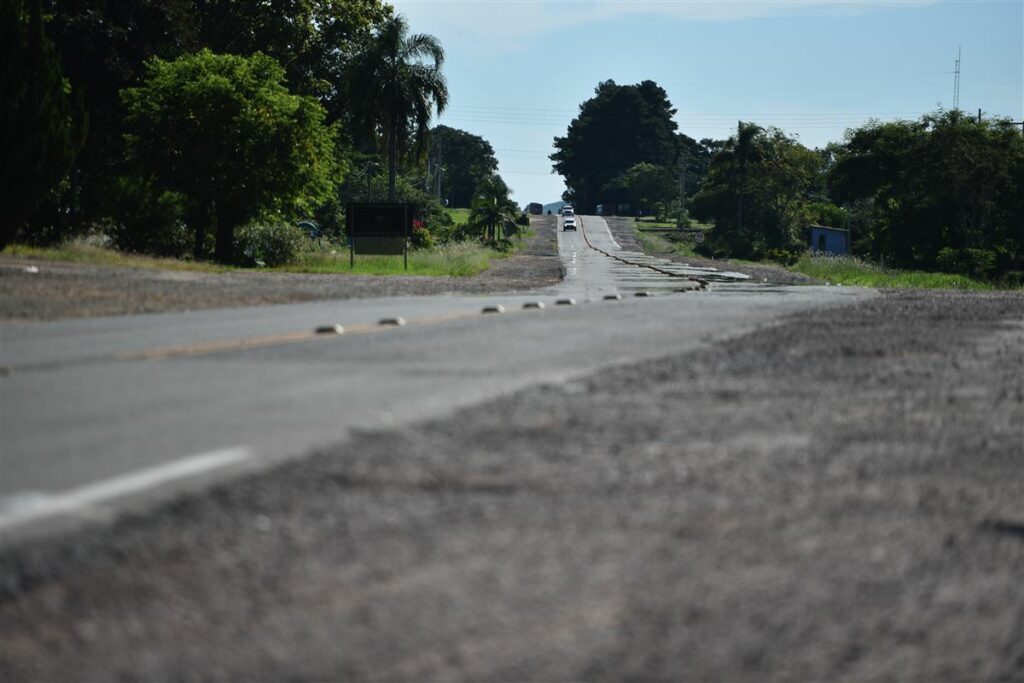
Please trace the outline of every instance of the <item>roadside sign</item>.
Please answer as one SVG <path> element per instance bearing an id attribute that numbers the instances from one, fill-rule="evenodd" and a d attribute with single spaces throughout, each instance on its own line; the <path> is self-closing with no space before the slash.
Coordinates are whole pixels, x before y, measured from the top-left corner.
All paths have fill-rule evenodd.
<path id="1" fill-rule="evenodd" d="M 698 244 L 699 244 L 703 243 L 704 239 L 704 233 L 700 231 L 699 231 L 695 233 L 694 234 L 694 242 Z"/>
<path id="2" fill-rule="evenodd" d="M 404 256 L 407 269 L 408 238 L 411 232 L 411 225 L 415 207 L 404 203 L 349 203 L 346 212 L 346 226 L 350 249 L 350 265 L 354 267 L 354 254 L 357 252 L 365 254 L 399 254 Z"/>

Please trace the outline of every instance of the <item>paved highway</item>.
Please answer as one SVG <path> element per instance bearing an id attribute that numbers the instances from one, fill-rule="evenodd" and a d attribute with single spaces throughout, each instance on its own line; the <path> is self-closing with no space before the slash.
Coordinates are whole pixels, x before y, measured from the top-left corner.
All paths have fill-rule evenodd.
<path id="1" fill-rule="evenodd" d="M 566 381 L 611 366 L 696 348 L 754 330 L 792 312 L 856 301 L 873 294 L 860 289 L 824 287 L 779 288 L 747 284 L 729 274 L 672 266 L 620 249 L 600 217 L 583 216 L 584 231 L 559 233 L 558 245 L 567 275 L 560 287 L 528 294 L 371 299 L 37 323 L 5 323 L 0 329 L 0 431 L 2 435 L 0 527 L 7 539 L 60 529 L 153 503 L 178 491 L 216 481 L 344 439 L 355 430 L 380 428 L 443 415 L 492 397 L 538 383 Z M 314 329 L 341 325 L 343 334 L 314 334 Z M 688 275 L 710 283 L 710 291 L 691 291 L 696 283 Z M 504 313 L 483 313 L 485 308 L 498 306 Z M 380 324 L 401 317 L 406 325 Z"/>

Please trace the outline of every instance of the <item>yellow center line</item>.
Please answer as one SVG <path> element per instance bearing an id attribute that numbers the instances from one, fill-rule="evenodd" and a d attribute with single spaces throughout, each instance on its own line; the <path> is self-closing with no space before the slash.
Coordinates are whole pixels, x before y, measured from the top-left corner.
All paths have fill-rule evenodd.
<path id="1" fill-rule="evenodd" d="M 153 360 L 202 355 L 291 344 L 310 341 L 319 338 L 330 338 L 338 335 L 317 334 L 314 329 L 268 335 L 232 338 L 205 342 L 156 348 L 144 351 L 118 353 L 115 358 L 122 361 Z M 405 327 L 418 327 L 465 319 L 481 317 L 481 308 L 472 311 L 444 314 L 408 320 Z M 343 336 L 379 333 L 400 328 L 396 326 L 369 323 L 358 323 L 343 326 Z"/>

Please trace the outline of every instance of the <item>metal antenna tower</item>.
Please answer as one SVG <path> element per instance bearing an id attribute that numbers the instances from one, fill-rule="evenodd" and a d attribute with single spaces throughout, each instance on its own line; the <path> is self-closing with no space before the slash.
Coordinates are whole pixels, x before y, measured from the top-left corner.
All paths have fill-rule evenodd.
<path id="1" fill-rule="evenodd" d="M 962 46 L 958 46 L 958 55 L 955 62 L 954 79 L 954 88 L 953 109 L 958 111 L 959 107 L 960 81 L 960 71 Z"/>

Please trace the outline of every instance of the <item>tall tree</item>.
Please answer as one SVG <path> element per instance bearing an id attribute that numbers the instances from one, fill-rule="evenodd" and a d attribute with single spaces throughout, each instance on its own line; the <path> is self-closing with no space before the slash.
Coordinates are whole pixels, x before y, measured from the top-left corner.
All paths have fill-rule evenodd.
<path id="1" fill-rule="evenodd" d="M 1012 122 L 1004 119 L 976 119 L 958 111 L 938 111 L 915 121 L 876 122 L 848 131 L 845 144 L 834 149 L 836 159 L 830 175 L 832 194 L 843 203 L 866 202 L 869 211 L 856 245 L 870 256 L 908 267 L 934 268 L 943 250 L 978 250 L 991 252 L 994 271 L 1024 270 L 1024 139 Z"/>
<path id="2" fill-rule="evenodd" d="M 765 129 L 750 123 L 740 122 L 736 135 L 729 139 L 722 150 L 711 161 L 708 174 L 692 203 L 691 210 L 697 219 L 715 222 L 715 229 L 711 232 L 708 246 L 725 254 L 747 258 L 763 256 L 769 249 L 792 250 L 799 246 L 802 229 L 809 219 L 811 203 L 818 198 L 815 190 L 820 184 L 824 163 L 821 155 L 804 147 L 778 129 Z"/>
<path id="3" fill-rule="evenodd" d="M 440 115 L 448 104 L 447 84 L 441 70 L 444 60 L 444 52 L 437 38 L 426 34 L 410 34 L 406 20 L 399 14 L 382 23 L 377 29 L 373 39 L 352 60 L 349 71 L 349 93 L 357 125 L 376 132 L 385 149 L 388 166 L 388 199 L 393 202 L 396 198 L 395 183 L 400 149 L 412 148 L 418 157 L 426 151 L 430 119 L 434 110 Z"/>
<path id="4" fill-rule="evenodd" d="M 206 47 L 217 53 L 249 55 L 259 51 L 274 57 L 284 65 L 289 91 L 316 97 L 328 111 L 328 122 L 339 120 L 347 130 L 347 98 L 342 77 L 349 59 L 370 36 L 372 26 L 391 15 L 391 8 L 380 0 L 270 0 L 243 3 L 237 0 L 42 0 L 47 31 L 59 50 L 65 74 L 75 89 L 83 92 L 89 116 L 89 136 L 70 176 L 72 184 L 63 206 L 55 206 L 51 220 L 64 220 L 73 213 L 75 221 L 85 223 L 111 218 L 120 223 L 124 209 L 118 194 L 110 191 L 124 173 L 124 111 L 118 94 L 122 89 L 139 85 L 144 77 L 144 62 L 154 56 L 168 61 Z"/>
<path id="5" fill-rule="evenodd" d="M 485 240 L 494 241 L 499 240 L 498 229 L 507 222 L 514 222 L 520 213 L 518 207 L 510 197 L 510 189 L 498 174 L 492 174 L 481 181 L 475 190 L 470 215 L 470 223 L 481 232 Z"/>
<path id="6" fill-rule="evenodd" d="M 43 200 L 65 176 L 84 140 L 86 128 L 82 103 L 77 91 L 73 94 L 63 75 L 55 48 L 44 32 L 40 0 L 3 0 L 0 18 L 0 93 L 5 103 L 0 121 L 0 154 L 4 155 L 0 169 L 0 223 L 0 250 L 8 244 Z"/>
<path id="7" fill-rule="evenodd" d="M 463 208 L 470 207 L 475 190 L 479 183 L 497 171 L 498 165 L 491 144 L 479 136 L 460 130 L 441 125 L 430 130 L 431 146 L 430 158 L 435 169 L 435 177 L 441 189 L 441 197 L 448 200 L 449 206 Z"/>
<path id="8" fill-rule="evenodd" d="M 276 59 L 284 68 L 289 88 L 293 93 L 317 97 L 328 111 L 330 121 L 344 116 L 346 95 L 342 87 L 344 72 L 350 58 L 371 38 L 371 28 L 391 16 L 392 8 L 378 0 L 267 0 L 263 2 L 239 2 L 235 0 L 193 0 L 199 20 L 199 43 L 215 52 L 247 55 L 259 51 Z"/>
<path id="9" fill-rule="evenodd" d="M 313 98 L 291 95 L 284 84 L 284 70 L 271 58 L 256 52 L 252 57 L 220 55 L 204 50 L 172 61 L 150 60 L 144 85 L 123 91 L 129 132 L 127 138 L 130 161 L 140 176 L 153 178 L 159 188 L 184 195 L 187 203 L 187 219 L 195 234 L 195 257 L 204 259 L 206 233 L 216 232 L 215 257 L 223 263 L 233 260 L 234 229 L 265 212 L 285 213 L 308 212 L 335 189 L 338 174 L 334 154 L 336 129 L 324 125 L 325 111 Z"/>
<path id="10" fill-rule="evenodd" d="M 671 169 L 654 165 L 646 162 L 641 162 L 631 167 L 611 181 L 605 189 L 614 195 L 614 202 L 628 203 L 641 210 L 653 211 L 655 204 L 671 202 L 678 194 L 676 180 Z"/>
<path id="11" fill-rule="evenodd" d="M 663 89 L 652 81 L 644 81 L 640 84 L 621 86 L 610 80 L 599 84 L 595 90 L 595 96 L 581 105 L 579 115 L 570 122 L 566 137 L 556 137 L 554 141 L 555 153 L 551 155 L 554 170 L 563 176 L 569 189 L 565 198 L 571 200 L 581 210 L 592 211 L 594 206 L 603 201 L 602 192 L 611 180 L 636 164 L 643 162 L 669 168 L 676 167 L 680 147 L 675 135 L 677 125 L 672 119 L 676 112 Z"/>
<path id="12" fill-rule="evenodd" d="M 714 163 L 724 169 L 729 182 L 736 199 L 736 221 L 735 226 L 738 233 L 743 233 L 743 206 L 748 190 L 751 165 L 761 162 L 766 156 L 766 140 L 763 134 L 763 129 L 755 124 L 739 121 L 736 134 L 727 141 L 724 148 L 716 158 Z"/>
<path id="13" fill-rule="evenodd" d="M 197 33 L 198 20 L 192 0 L 134 0 L 130 2 L 111 2 L 107 0 L 43 0 L 44 12 L 48 16 L 47 31 L 60 52 L 64 72 L 73 87 L 83 93 L 89 121 L 89 135 L 70 175 L 70 187 L 60 203 L 54 205 L 48 215 L 38 218 L 42 222 L 71 221 L 82 224 L 105 218 L 118 207 L 111 205 L 111 189 L 123 169 L 123 116 L 119 96 L 120 89 L 138 84 L 142 76 L 144 60 L 151 57 L 169 59 L 198 48 Z M 81 224 L 61 228 L 71 231 L 81 228 Z"/>

